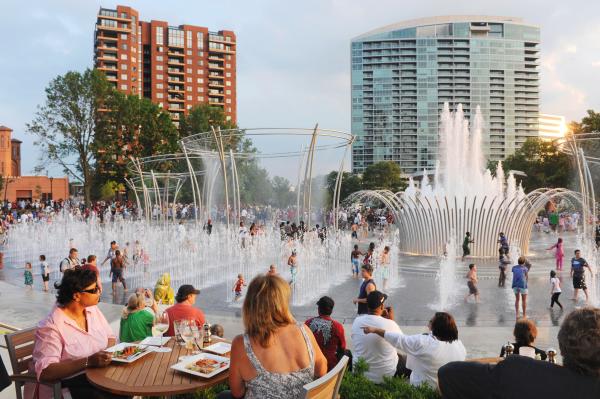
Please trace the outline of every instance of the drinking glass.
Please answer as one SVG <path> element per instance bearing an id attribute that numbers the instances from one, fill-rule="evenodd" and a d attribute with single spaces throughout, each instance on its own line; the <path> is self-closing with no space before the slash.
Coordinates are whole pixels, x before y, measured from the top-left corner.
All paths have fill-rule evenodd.
<path id="1" fill-rule="evenodd" d="M 171 348 L 167 347 L 163 347 L 163 342 L 162 338 L 164 334 L 169 328 L 169 319 L 168 314 L 164 311 L 159 311 L 155 316 L 153 323 L 152 332 L 153 337 L 161 337 L 160 347 L 154 349 L 154 351 L 159 352 L 170 352 Z"/>
<path id="2" fill-rule="evenodd" d="M 202 347 L 202 331 L 197 325 L 195 321 L 196 320 L 190 320 L 190 327 L 192 331 L 193 335 L 193 342 L 197 348 L 198 349 L 197 351 L 193 351 L 193 354 L 199 354 Z"/>
<path id="3" fill-rule="evenodd" d="M 193 344 L 194 336 L 192 329 L 189 322 L 185 322 L 180 324 L 180 332 L 181 336 L 185 343 L 186 351 L 188 351 L 193 348 Z"/>

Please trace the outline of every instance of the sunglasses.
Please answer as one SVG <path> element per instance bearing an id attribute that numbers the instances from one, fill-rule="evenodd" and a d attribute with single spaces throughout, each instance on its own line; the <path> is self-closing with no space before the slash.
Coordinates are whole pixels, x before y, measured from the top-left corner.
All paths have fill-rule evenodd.
<path id="1" fill-rule="evenodd" d="M 91 289 L 85 290 L 81 290 L 80 292 L 82 293 L 95 294 L 99 292 L 100 290 L 101 289 L 97 286 Z"/>

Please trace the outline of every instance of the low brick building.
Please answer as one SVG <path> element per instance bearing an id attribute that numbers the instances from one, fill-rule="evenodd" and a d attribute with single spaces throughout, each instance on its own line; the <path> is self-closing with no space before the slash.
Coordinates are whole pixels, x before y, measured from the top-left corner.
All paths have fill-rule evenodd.
<path id="1" fill-rule="evenodd" d="M 5 126 L 0 126 L 0 174 L 3 179 L 3 185 L 0 197 L 3 200 L 15 201 L 20 200 L 39 200 L 44 201 L 50 199 L 56 200 L 69 198 L 69 183 L 67 177 L 56 178 L 44 176 L 21 176 L 21 141 L 16 139 L 12 138 L 12 129 Z"/>

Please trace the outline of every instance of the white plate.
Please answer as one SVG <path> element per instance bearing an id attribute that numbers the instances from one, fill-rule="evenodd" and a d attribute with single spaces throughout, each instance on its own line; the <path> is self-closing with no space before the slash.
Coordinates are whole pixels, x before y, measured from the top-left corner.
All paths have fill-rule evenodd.
<path id="1" fill-rule="evenodd" d="M 207 353 L 202 353 L 197 355 L 186 357 L 185 360 L 171 366 L 172 369 L 193 375 L 202 377 L 206 378 L 210 378 L 228 369 L 230 364 L 230 359 L 225 357 L 220 356 Z M 201 373 L 196 371 L 190 370 L 185 367 L 201 359 L 212 359 L 217 361 L 226 363 L 226 365 L 215 370 L 208 374 Z"/>
<path id="2" fill-rule="evenodd" d="M 121 351 L 127 347 L 131 346 L 140 347 L 143 351 L 133 355 L 132 355 L 125 359 L 112 357 L 112 360 L 118 362 L 131 363 L 139 359 L 149 353 L 153 352 L 152 347 L 148 346 L 131 343 L 122 342 L 118 344 L 106 349 L 105 351 L 113 353 L 117 351 Z"/>
<path id="3" fill-rule="evenodd" d="M 202 351 L 204 351 L 214 353 L 219 355 L 223 355 L 231 351 L 231 344 L 229 343 L 223 342 L 219 342 L 203 348 L 202 347 Z"/>
<path id="4" fill-rule="evenodd" d="M 144 345 L 159 346 L 164 345 L 173 337 L 160 337 L 156 336 L 158 337 L 147 337 L 139 343 L 141 344 L 139 345 Z"/>

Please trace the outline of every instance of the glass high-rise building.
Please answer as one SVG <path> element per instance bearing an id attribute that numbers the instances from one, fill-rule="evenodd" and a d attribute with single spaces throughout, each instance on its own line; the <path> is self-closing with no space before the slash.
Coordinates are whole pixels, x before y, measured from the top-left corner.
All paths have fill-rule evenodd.
<path id="1" fill-rule="evenodd" d="M 385 160 L 394 160 L 407 173 L 434 169 L 437 154 L 439 117 L 444 102 L 448 102 L 453 110 L 461 102 L 468 117 L 480 105 L 484 120 L 484 152 L 488 159 L 501 160 L 519 148 L 527 138 L 538 136 L 539 98 L 539 59 L 540 27 L 525 24 L 521 18 L 481 16 L 447 16 L 420 19 L 393 24 L 364 34 L 353 39 L 351 44 L 352 116 L 352 133 L 357 136 L 352 152 L 352 172 L 362 173 L 369 164 Z"/>

